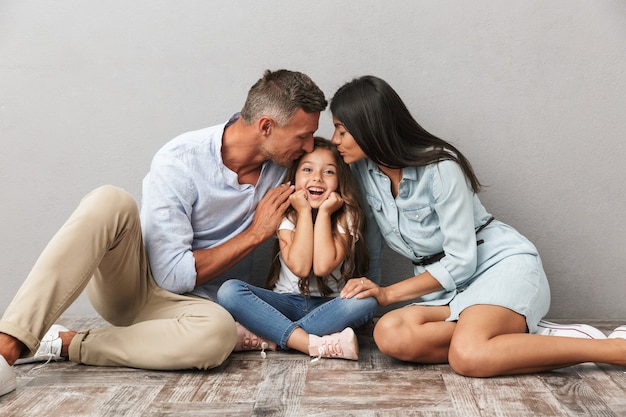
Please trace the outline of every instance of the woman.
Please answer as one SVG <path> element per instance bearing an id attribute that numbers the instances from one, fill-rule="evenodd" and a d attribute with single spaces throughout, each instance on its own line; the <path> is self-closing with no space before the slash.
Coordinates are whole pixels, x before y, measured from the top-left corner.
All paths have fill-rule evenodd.
<path id="1" fill-rule="evenodd" d="M 349 281 L 340 295 L 345 298 L 375 297 L 382 306 L 421 297 L 421 302 L 385 314 L 378 322 L 374 330 L 375 341 L 382 352 L 397 359 L 422 363 L 449 363 L 456 372 L 463 375 L 481 377 L 543 371 L 589 361 L 626 365 L 626 343 L 623 326 L 602 340 L 537 335 L 537 325 L 549 309 L 550 291 L 539 255 L 533 244 L 511 227 L 493 218 L 476 197 L 481 185 L 469 162 L 457 148 L 426 131 L 415 121 L 397 93 L 384 80 L 371 76 L 365 76 L 347 83 L 336 92 L 330 107 L 335 128 L 332 140 L 346 163 L 351 164 L 361 186 L 371 220 L 367 243 L 370 248 L 372 263 L 378 263 L 383 239 L 391 249 L 408 258 L 414 265 L 414 276 L 387 287 L 379 287 L 377 277 Z"/>

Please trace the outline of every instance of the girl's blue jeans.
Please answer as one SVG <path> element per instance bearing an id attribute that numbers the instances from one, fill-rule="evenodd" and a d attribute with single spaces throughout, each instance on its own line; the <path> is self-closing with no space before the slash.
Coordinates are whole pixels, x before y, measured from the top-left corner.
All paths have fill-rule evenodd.
<path id="1" fill-rule="evenodd" d="M 288 340 L 294 330 L 299 327 L 309 334 L 322 336 L 342 331 L 347 327 L 357 328 L 367 323 L 373 316 L 378 306 L 376 299 L 372 297 L 360 299 L 353 298 L 345 299 L 338 297 L 304 297 L 300 294 L 284 294 L 257 287 L 239 280 L 231 279 L 221 285 L 217 295 L 217 301 L 243 326 L 256 335 L 273 342 L 285 349 Z"/>

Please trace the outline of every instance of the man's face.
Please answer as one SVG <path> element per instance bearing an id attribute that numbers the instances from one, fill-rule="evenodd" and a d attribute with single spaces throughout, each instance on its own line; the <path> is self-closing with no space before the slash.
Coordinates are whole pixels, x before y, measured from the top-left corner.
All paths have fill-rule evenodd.
<path id="1" fill-rule="evenodd" d="M 272 122 L 270 133 L 266 139 L 264 149 L 270 159 L 281 166 L 290 166 L 292 162 L 301 157 L 305 153 L 313 151 L 314 134 L 318 127 L 320 112 L 308 113 L 299 108 L 294 114 L 288 124 L 283 127 L 279 127 L 275 122 Z"/>

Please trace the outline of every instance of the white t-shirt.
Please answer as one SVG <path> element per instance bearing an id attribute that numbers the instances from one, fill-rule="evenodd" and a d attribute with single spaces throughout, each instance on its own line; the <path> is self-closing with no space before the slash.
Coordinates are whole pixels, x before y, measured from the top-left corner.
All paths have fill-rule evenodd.
<path id="1" fill-rule="evenodd" d="M 279 278 L 273 291 L 278 293 L 293 294 L 299 294 L 300 290 L 298 286 L 299 279 L 286 265 L 283 260 L 282 255 L 279 255 L 280 267 Z M 326 280 L 326 285 L 330 288 L 332 292 L 328 297 L 337 297 L 345 283 L 338 284 L 334 279 L 330 278 Z M 309 276 L 309 288 L 311 296 L 322 296 L 319 290 L 316 277 L 311 273 Z M 286 230 L 295 231 L 295 224 L 285 217 L 279 226 L 278 230 Z M 336 278 L 340 279 L 341 275 L 340 269 L 342 264 L 339 264 L 332 274 Z M 342 226 L 338 224 L 338 231 L 345 234 L 346 232 Z"/>

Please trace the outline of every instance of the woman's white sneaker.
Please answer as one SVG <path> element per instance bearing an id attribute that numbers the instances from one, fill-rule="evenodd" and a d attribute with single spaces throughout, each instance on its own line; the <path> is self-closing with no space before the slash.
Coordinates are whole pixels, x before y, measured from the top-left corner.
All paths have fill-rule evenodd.
<path id="1" fill-rule="evenodd" d="M 621 338 L 626 339 L 626 326 L 620 326 L 616 328 L 615 328 L 613 332 L 607 337 L 609 338 Z"/>
<path id="2" fill-rule="evenodd" d="M 604 339 L 608 337 L 600 330 L 592 326 L 584 324 L 559 324 L 547 321 L 541 320 L 538 324 L 537 334 L 542 335 L 568 337 L 594 339 Z"/>

